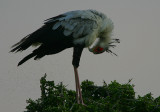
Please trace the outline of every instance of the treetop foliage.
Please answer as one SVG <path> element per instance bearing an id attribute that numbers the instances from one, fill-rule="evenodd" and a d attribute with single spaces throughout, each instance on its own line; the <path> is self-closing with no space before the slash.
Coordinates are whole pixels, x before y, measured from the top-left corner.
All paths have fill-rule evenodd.
<path id="1" fill-rule="evenodd" d="M 109 84 L 108 84 L 104 81 L 102 86 L 98 86 L 93 83 L 95 82 L 89 81 L 87 80 L 83 81 L 81 85 L 83 98 L 84 102 L 87 106 L 85 106 L 76 103 L 76 92 L 72 90 L 68 90 L 65 85 L 64 86 L 62 82 L 56 85 L 55 85 L 54 81 L 47 81 L 46 78 L 46 74 L 45 76 L 41 78 L 40 83 L 41 93 L 41 97 L 36 100 L 32 100 L 32 99 L 27 100 L 26 112 L 160 112 L 160 97 L 154 98 L 153 98 L 151 93 L 145 94 L 147 95 L 135 97 L 134 85 L 130 84 L 131 80 L 128 81 L 128 83 L 122 84 L 118 83 L 117 81 L 113 81 Z"/>

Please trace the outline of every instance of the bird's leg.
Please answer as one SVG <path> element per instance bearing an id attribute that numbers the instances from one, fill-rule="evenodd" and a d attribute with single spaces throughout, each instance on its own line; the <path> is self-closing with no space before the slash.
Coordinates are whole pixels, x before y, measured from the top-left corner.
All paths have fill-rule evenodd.
<path id="1" fill-rule="evenodd" d="M 80 59 L 84 46 L 76 46 L 74 47 L 73 58 L 72 63 L 74 67 L 75 78 L 76 88 L 76 93 L 77 103 L 82 103 L 80 104 L 85 105 L 83 102 L 83 100 L 81 90 L 79 79 L 78 73 L 78 69 L 77 71 L 79 65 Z"/>
<path id="2" fill-rule="evenodd" d="M 79 98 L 79 93 L 78 90 L 79 92 L 78 85 L 77 81 L 78 83 L 77 79 L 78 80 L 77 76 L 77 72 L 75 66 L 74 68 L 75 79 L 76 89 L 76 95 L 77 103 L 79 104 L 80 103 Z"/>
<path id="3" fill-rule="evenodd" d="M 79 79 L 78 73 L 78 69 L 75 67 L 74 66 L 74 70 L 76 82 L 76 97 L 79 97 L 77 99 L 77 103 L 82 103 L 80 104 L 85 105 L 83 101 L 81 90 Z M 80 100 L 80 101 L 79 102 L 79 100 Z"/>

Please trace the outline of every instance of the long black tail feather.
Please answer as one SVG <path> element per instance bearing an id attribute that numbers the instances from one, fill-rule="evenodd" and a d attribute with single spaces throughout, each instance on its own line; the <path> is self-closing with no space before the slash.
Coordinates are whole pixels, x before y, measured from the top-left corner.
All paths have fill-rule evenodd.
<path id="1" fill-rule="evenodd" d="M 30 54 L 23 58 L 18 64 L 18 66 L 22 65 L 22 64 L 31 58 L 37 55 L 33 52 L 33 53 Z"/>
<path id="2" fill-rule="evenodd" d="M 28 48 L 32 43 L 31 42 L 33 42 L 29 39 L 27 38 L 30 37 L 31 33 L 30 35 L 28 35 L 21 40 L 17 43 L 12 46 L 11 48 L 14 48 L 9 52 L 17 52 L 22 51 Z M 28 42 L 29 40 L 30 42 Z"/>
<path id="3" fill-rule="evenodd" d="M 43 26 L 34 32 L 28 35 L 21 40 L 17 43 L 12 46 L 12 50 L 9 52 L 17 52 L 25 50 L 33 44 L 39 42 L 40 40 L 40 38 L 41 40 L 46 33 L 47 31 L 47 26 L 45 25 Z"/>

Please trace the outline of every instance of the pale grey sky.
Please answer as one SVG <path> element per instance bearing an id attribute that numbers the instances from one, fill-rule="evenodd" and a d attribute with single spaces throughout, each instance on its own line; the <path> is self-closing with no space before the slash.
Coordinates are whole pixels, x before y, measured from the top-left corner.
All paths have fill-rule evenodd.
<path id="1" fill-rule="evenodd" d="M 119 38 L 122 42 L 113 51 L 117 53 L 118 57 L 105 53 L 98 55 L 94 55 L 86 49 L 83 52 L 79 69 L 80 79 L 82 81 L 86 79 L 94 81 L 97 85 L 101 85 L 104 79 L 108 83 L 115 80 L 123 84 L 133 77 L 132 83 L 135 84 L 135 88 L 136 94 L 143 95 L 152 91 L 154 98 L 160 95 L 159 81 L 160 77 L 160 43 L 160 21 L 160 0 L 89 0 L 40 0 L 1 0 L 0 3 L 0 52 L 1 50 L 0 59 L 0 106 L 0 110 L 4 112 L 15 112 L 24 111 L 26 104 L 25 100 L 29 98 L 35 99 L 40 97 L 39 80 L 46 72 L 48 74 L 47 79 L 56 81 L 56 83 L 62 81 L 71 89 L 75 89 L 74 83 L 75 85 L 73 70 L 71 63 L 72 59 L 72 49 L 66 50 L 58 54 L 44 57 L 39 61 L 30 60 L 18 68 L 17 64 L 23 57 L 31 52 L 32 48 L 21 53 L 14 54 L 8 53 L 11 45 L 13 45 L 25 36 L 43 25 L 43 20 L 71 10 L 84 9 L 95 9 L 104 13 L 113 20 L 115 26 L 114 35 L 115 38 Z"/>

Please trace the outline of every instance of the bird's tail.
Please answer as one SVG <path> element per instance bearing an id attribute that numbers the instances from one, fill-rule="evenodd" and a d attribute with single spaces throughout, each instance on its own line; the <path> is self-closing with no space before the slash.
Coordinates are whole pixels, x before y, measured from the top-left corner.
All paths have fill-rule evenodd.
<path id="1" fill-rule="evenodd" d="M 29 37 L 31 37 L 31 34 L 26 36 L 26 37 L 23 38 L 22 40 L 19 41 L 19 42 L 13 45 L 11 48 L 14 48 L 10 52 L 19 52 L 19 51 L 22 51 L 26 49 L 32 44 L 32 39 L 30 39 Z M 28 38 L 29 38 L 29 39 Z"/>
<path id="2" fill-rule="evenodd" d="M 40 40 L 45 34 L 47 30 L 47 26 L 45 25 L 43 26 L 37 30 L 30 34 L 25 37 L 17 43 L 12 46 L 12 50 L 9 52 L 17 52 L 25 50 L 31 46 L 32 45 L 37 46 L 41 44 L 36 44 L 41 42 L 39 42 Z"/>
<path id="3" fill-rule="evenodd" d="M 28 60 L 36 55 L 34 52 L 30 54 L 23 58 L 18 64 L 18 66 L 19 66 Z"/>

